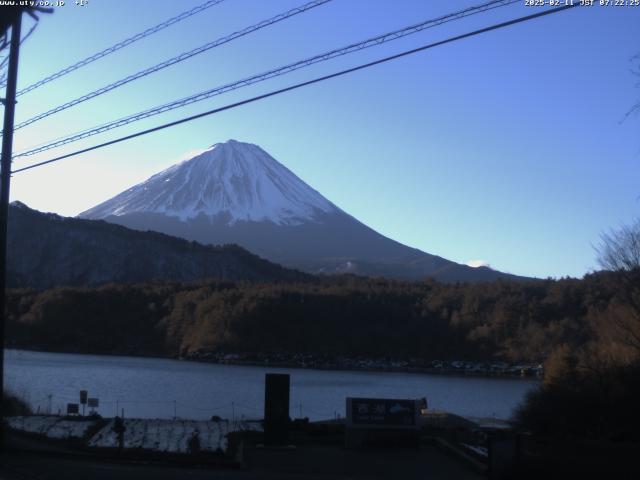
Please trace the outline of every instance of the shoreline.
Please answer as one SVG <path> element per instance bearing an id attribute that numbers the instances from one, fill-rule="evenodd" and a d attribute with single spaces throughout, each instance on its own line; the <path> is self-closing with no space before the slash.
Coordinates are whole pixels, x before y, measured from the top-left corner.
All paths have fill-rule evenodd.
<path id="1" fill-rule="evenodd" d="M 526 364 L 507 364 L 503 362 L 465 362 L 461 361 L 439 362 L 440 366 L 417 365 L 407 361 L 397 361 L 373 364 L 371 360 L 363 360 L 341 357 L 327 361 L 301 361 L 293 359 L 274 358 L 264 355 L 260 359 L 252 358 L 243 358 L 243 354 L 231 354 L 207 352 L 198 352 L 184 356 L 164 356 L 143 354 L 119 353 L 100 353 L 81 351 L 67 351 L 45 350 L 20 346 L 22 347 L 5 347 L 5 351 L 47 353 L 117 357 L 142 358 L 181 361 L 233 366 L 286 368 L 293 369 L 382 373 L 403 373 L 463 377 L 541 380 L 543 371 L 540 365 Z M 501 367 L 500 369 L 492 368 L 492 365 Z"/>
<path id="2" fill-rule="evenodd" d="M 284 362 L 265 362 L 243 361 L 215 361 L 189 358 L 185 357 L 176 360 L 222 365 L 235 366 L 269 367 L 280 368 L 312 370 L 337 371 L 369 372 L 374 373 L 402 373 L 466 377 L 499 378 L 515 380 L 522 379 L 533 380 L 542 378 L 541 374 L 506 373 L 491 371 L 484 371 L 449 368 L 417 367 L 393 367 L 395 366 L 381 367 L 349 366 L 331 365 L 302 365 L 294 363 Z"/>
<path id="3" fill-rule="evenodd" d="M 502 361 L 423 360 L 416 359 L 380 358 L 354 357 L 307 354 L 280 353 L 276 354 L 250 353 L 231 353 L 207 351 L 197 351 L 184 356 L 183 359 L 193 361 L 219 364 L 285 368 L 293 368 L 338 371 L 360 371 L 402 373 L 461 376 L 519 378 L 541 378 L 543 374 L 543 364 L 521 363 L 510 363 Z"/>

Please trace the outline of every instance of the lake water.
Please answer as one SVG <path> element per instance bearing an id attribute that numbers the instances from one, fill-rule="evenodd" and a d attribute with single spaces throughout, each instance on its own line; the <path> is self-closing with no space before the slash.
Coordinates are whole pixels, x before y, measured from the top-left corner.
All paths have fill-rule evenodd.
<path id="1" fill-rule="evenodd" d="M 5 355 L 5 380 L 7 388 L 28 401 L 33 408 L 45 412 L 66 411 L 67 402 L 79 402 L 79 390 L 88 390 L 89 396 L 100 398 L 98 412 L 104 416 L 112 416 L 123 408 L 127 417 L 152 418 L 169 418 L 175 415 L 182 418 L 207 419 L 214 415 L 226 418 L 261 418 L 264 402 L 264 373 L 289 373 L 291 377 L 291 417 L 308 416 L 311 420 L 327 419 L 345 415 L 345 397 L 419 398 L 427 397 L 430 408 L 455 413 L 463 416 L 508 419 L 528 391 L 538 387 L 539 382 L 533 379 L 472 377 L 379 372 L 341 371 L 221 365 L 173 360 L 115 356 L 84 355 L 6 350 Z"/>

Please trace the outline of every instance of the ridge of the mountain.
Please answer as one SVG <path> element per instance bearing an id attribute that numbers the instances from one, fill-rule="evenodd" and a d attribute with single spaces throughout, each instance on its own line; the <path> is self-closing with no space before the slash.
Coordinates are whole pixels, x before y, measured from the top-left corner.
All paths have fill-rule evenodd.
<path id="1" fill-rule="evenodd" d="M 315 274 L 349 273 L 415 280 L 430 278 L 450 282 L 463 281 L 491 281 L 501 278 L 519 278 L 488 268 L 473 268 L 409 247 L 382 235 L 340 209 L 257 145 L 230 140 L 215 144 L 207 150 L 167 169 L 80 214 L 80 218 L 101 219 L 135 229 L 156 231 L 206 244 L 220 244 L 235 243 L 271 261 Z"/>

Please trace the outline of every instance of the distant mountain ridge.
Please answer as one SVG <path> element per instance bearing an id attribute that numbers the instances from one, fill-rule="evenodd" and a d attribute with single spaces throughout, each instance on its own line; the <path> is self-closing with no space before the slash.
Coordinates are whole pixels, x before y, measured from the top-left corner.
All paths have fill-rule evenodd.
<path id="1" fill-rule="evenodd" d="M 101 219 L 135 229 L 156 231 L 206 244 L 237 244 L 271 261 L 315 274 L 349 273 L 414 280 L 430 277 L 444 282 L 491 281 L 501 278 L 522 278 L 483 267 L 473 268 L 404 245 L 380 234 L 346 213 L 304 182 L 257 145 L 230 140 L 214 145 L 204 152 L 154 175 L 147 180 L 80 214 L 80 218 Z"/>
<path id="2" fill-rule="evenodd" d="M 28 287 L 43 289 L 59 286 L 96 286 L 108 283 L 136 283 L 152 281 L 167 281 L 190 282 L 211 278 L 238 281 L 292 282 L 310 280 L 311 276 L 273 264 L 235 245 L 207 246 L 155 232 L 141 232 L 105 222 L 63 217 L 54 214 L 38 212 L 19 202 L 13 202 L 9 208 L 8 263 L 8 283 L 10 287 Z"/>

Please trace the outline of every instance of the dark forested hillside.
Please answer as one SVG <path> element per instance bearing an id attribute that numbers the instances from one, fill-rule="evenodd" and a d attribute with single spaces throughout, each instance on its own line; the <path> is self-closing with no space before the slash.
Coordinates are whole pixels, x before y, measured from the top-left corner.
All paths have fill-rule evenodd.
<path id="1" fill-rule="evenodd" d="M 136 231 L 101 221 L 83 220 L 42 213 L 16 202 L 11 205 L 9 215 L 8 258 L 8 281 L 10 286 L 43 289 L 59 286 L 96 286 L 112 282 L 133 283 L 157 280 L 186 282 L 208 278 L 259 281 L 301 281 L 313 278 L 308 275 L 271 263 L 235 245 L 228 245 L 219 247 L 207 246 L 157 233 Z"/>
<path id="2" fill-rule="evenodd" d="M 539 362 L 564 345 L 576 347 L 587 344 L 607 323 L 608 314 L 626 307 L 621 278 L 629 273 L 597 273 L 578 279 L 455 285 L 434 282 L 410 283 L 343 276 L 302 283 L 248 283 L 214 282 L 185 285 L 181 284 L 109 285 L 93 289 L 54 289 L 43 292 L 16 289 L 9 294 L 8 340 L 12 346 L 60 351 L 92 352 L 183 356 L 198 351 L 311 353 L 315 354 L 432 359 L 503 360 Z"/>

